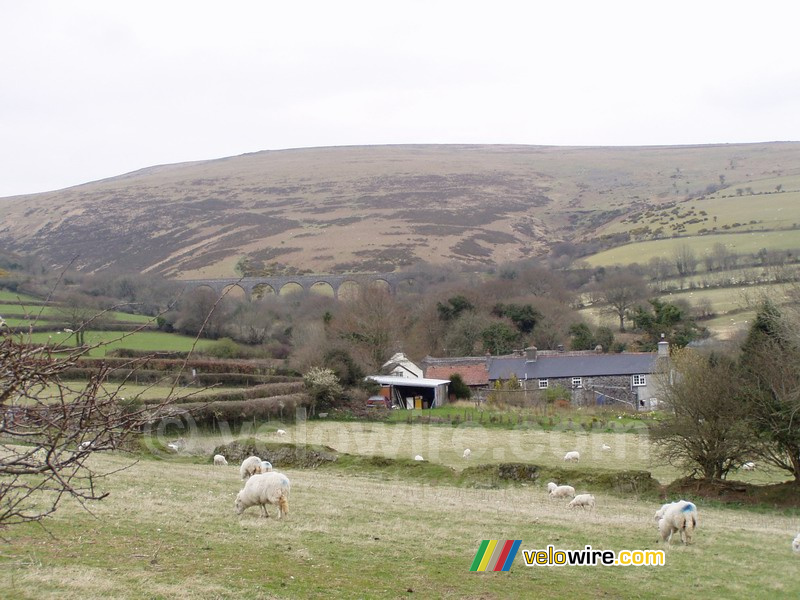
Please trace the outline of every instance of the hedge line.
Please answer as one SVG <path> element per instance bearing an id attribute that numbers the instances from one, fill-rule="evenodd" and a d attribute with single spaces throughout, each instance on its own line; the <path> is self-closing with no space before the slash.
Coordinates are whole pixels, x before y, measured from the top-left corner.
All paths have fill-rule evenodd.
<path id="1" fill-rule="evenodd" d="M 181 373 L 153 370 L 122 368 L 117 368 L 108 372 L 106 379 L 110 382 L 120 383 L 125 382 L 133 384 L 152 384 L 160 382 L 176 383 L 182 386 L 195 385 L 201 387 L 215 385 L 238 386 L 252 386 L 270 383 L 290 383 L 299 381 L 298 377 L 259 375 L 236 373 L 200 373 L 194 378 L 185 371 Z M 61 379 L 68 380 L 84 380 L 96 373 L 98 369 L 73 367 L 64 371 Z"/>
<path id="2" fill-rule="evenodd" d="M 197 394 L 181 398 L 171 399 L 169 403 L 173 405 L 198 404 L 204 402 L 236 402 L 254 399 L 261 399 L 282 396 L 288 396 L 303 393 L 305 387 L 303 382 L 294 382 L 290 383 L 271 383 L 257 386 L 244 390 L 227 391 L 223 390 L 198 390 Z M 166 399 L 150 398 L 141 400 L 145 404 L 162 404 Z"/>
<path id="3" fill-rule="evenodd" d="M 187 361 L 177 358 L 160 358 L 166 353 L 148 352 L 139 359 L 131 357 L 126 358 L 120 357 L 105 357 L 102 361 L 113 367 L 129 367 L 140 369 L 171 371 L 184 367 L 189 371 L 194 368 L 198 373 L 244 373 L 264 375 L 272 375 L 276 369 L 276 366 L 265 361 L 229 360 L 195 359 Z M 91 360 L 79 361 L 80 366 L 97 365 L 96 361 Z M 170 357 L 174 353 L 168 353 Z"/>
<path id="4" fill-rule="evenodd" d="M 167 414 L 163 418 L 167 420 L 190 418 L 199 426 L 212 426 L 222 421 L 232 424 L 238 424 L 249 420 L 270 419 L 279 419 L 284 422 L 294 420 L 296 408 L 310 405 L 311 398 L 306 394 L 291 394 L 291 395 L 236 401 L 202 403 L 203 402 L 181 404 L 177 406 L 169 408 Z"/>

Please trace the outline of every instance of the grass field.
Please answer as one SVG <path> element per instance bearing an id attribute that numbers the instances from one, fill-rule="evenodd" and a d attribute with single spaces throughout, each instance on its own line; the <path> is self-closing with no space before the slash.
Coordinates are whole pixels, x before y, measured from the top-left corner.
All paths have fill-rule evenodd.
<path id="1" fill-rule="evenodd" d="M 35 302 L 42 301 L 35 297 L 5 289 L 0 289 L 0 302 L 4 303 Z"/>
<path id="2" fill-rule="evenodd" d="M 170 382 L 170 374 L 166 373 L 163 381 L 156 385 L 144 385 L 107 383 L 102 387 L 105 394 L 115 393 L 117 397 L 129 400 L 135 398 L 142 400 L 170 398 L 175 399 L 192 396 L 200 400 L 204 394 L 208 395 L 209 391 L 198 387 L 172 386 Z M 54 384 L 36 393 L 39 402 L 59 401 L 57 394 L 63 394 L 66 401 L 72 401 L 87 388 L 87 381 L 63 381 L 58 386 Z M 15 403 L 22 406 L 34 403 L 33 400 L 23 399 Z M 224 387 L 225 392 L 232 392 L 241 390 L 243 388 L 231 387 Z"/>
<path id="3" fill-rule="evenodd" d="M 87 331 L 85 335 L 85 343 L 91 345 L 101 343 L 107 344 L 91 351 L 89 356 L 104 356 L 112 350 L 119 348 L 147 351 L 178 351 L 183 352 L 191 350 L 195 340 L 191 337 L 156 331 L 142 331 L 134 333 L 119 331 Z M 60 335 L 44 333 L 36 333 L 30 336 L 31 342 L 41 344 L 50 343 L 68 346 L 72 344 L 72 334 L 64 333 Z M 214 340 L 201 339 L 197 341 L 196 349 L 202 349 L 214 344 Z"/>
<path id="4" fill-rule="evenodd" d="M 64 319 L 64 313 L 58 307 L 17 304 L 6 302 L 0 304 L 0 315 L 4 316 L 9 315 L 13 315 L 28 319 L 34 319 L 39 315 L 56 319 Z M 155 318 L 145 315 L 141 315 L 116 311 L 109 311 L 102 314 L 101 319 L 104 321 L 117 321 L 139 323 L 155 322 Z M 44 321 L 40 324 L 47 324 Z"/>
<path id="5" fill-rule="evenodd" d="M 92 515 L 68 502 L 42 529 L 36 525 L 16 526 L 1 532 L 7 541 L 0 551 L 0 588 L 4 599 L 107 598 L 488 598 L 676 598 L 791 598 L 800 596 L 797 562 L 789 544 L 800 526 L 798 515 L 699 505 L 700 523 L 693 545 L 667 547 L 665 567 L 526 567 L 519 553 L 509 573 L 469 573 L 469 567 L 482 539 L 521 539 L 523 549 L 540 549 L 552 543 L 558 549 L 643 550 L 661 548 L 652 516 L 660 502 L 598 493 L 595 511 L 569 511 L 565 501 L 550 500 L 541 484 L 497 489 L 466 488 L 388 478 L 377 472 L 362 475 L 325 470 L 284 470 L 292 482 L 289 519 L 261 519 L 253 507 L 238 517 L 233 510 L 234 497 L 242 485 L 235 465 L 219 467 L 191 462 L 191 458 L 174 457 L 164 460 L 144 459 L 102 482 L 111 494 L 106 500 L 89 504 Z M 113 470 L 131 462 L 130 456 L 112 455 L 92 458 L 96 466 Z M 404 452 L 432 452 L 432 448 L 398 437 Z M 308 435 L 340 439 L 332 423 Z M 422 439 L 433 439 L 440 428 L 416 426 Z M 615 465 L 628 469 L 628 459 L 612 453 Z M 380 426 L 399 437 L 404 426 Z M 352 437 L 351 446 L 364 443 L 361 437 Z M 609 438 L 612 446 L 627 435 Z M 442 460 L 449 463 L 448 452 L 441 451 Z M 215 442 L 209 437 L 198 445 Z"/>
<path id="6" fill-rule="evenodd" d="M 755 253 L 764 247 L 772 251 L 800 249 L 800 230 L 794 230 L 736 233 L 668 238 L 627 244 L 588 256 L 584 260 L 593 267 L 598 266 L 628 265 L 633 263 L 646 264 L 654 257 L 672 257 L 677 248 L 685 245 L 692 249 L 698 258 L 710 252 L 716 243 L 724 244 L 730 251 L 737 253 Z"/>

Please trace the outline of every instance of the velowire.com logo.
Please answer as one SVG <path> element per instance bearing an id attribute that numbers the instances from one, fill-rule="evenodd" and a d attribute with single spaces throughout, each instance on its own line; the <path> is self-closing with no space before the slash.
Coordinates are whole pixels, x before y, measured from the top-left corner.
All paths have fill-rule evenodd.
<path id="1" fill-rule="evenodd" d="M 522 540 L 483 540 L 476 554 L 471 566 L 470 571 L 501 571 L 508 572 L 517 554 Z"/>

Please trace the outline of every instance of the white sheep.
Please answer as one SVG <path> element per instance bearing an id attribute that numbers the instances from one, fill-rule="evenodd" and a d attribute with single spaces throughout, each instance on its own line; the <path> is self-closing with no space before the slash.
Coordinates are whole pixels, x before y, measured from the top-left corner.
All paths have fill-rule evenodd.
<path id="1" fill-rule="evenodd" d="M 265 473 L 273 471 L 273 468 L 272 464 L 268 461 L 262 461 L 260 471 L 258 472 L 263 473 Z"/>
<path id="2" fill-rule="evenodd" d="M 578 462 L 580 458 L 580 455 L 578 451 L 571 451 L 566 453 L 563 459 L 565 461 L 571 461 Z"/>
<path id="3" fill-rule="evenodd" d="M 688 545 L 691 541 L 693 533 L 696 528 L 698 523 L 696 506 L 692 503 L 684 500 L 681 500 L 676 502 L 665 504 L 655 513 L 655 518 L 658 523 L 658 528 L 663 541 L 670 544 L 672 536 L 675 532 L 680 532 L 680 538 L 685 545 Z"/>
<path id="4" fill-rule="evenodd" d="M 282 429 L 278 429 L 276 432 L 277 435 L 281 436 L 285 436 L 287 432 L 286 431 Z"/>
<path id="5" fill-rule="evenodd" d="M 602 451 L 610 451 L 611 449 L 612 448 L 608 445 L 604 443 L 601 448 Z"/>
<path id="6" fill-rule="evenodd" d="M 548 492 L 551 492 L 558 487 L 558 484 L 554 482 L 550 482 L 547 484 L 547 488 Z"/>
<path id="7" fill-rule="evenodd" d="M 579 506 L 585 509 L 587 507 L 594 509 L 595 507 L 595 498 L 592 494 L 584 493 L 575 496 L 572 501 L 569 501 L 568 508 L 574 508 Z"/>
<path id="8" fill-rule="evenodd" d="M 468 448 L 466 449 L 465 449 L 463 453 L 463 457 L 464 459 L 468 459 L 469 458 L 471 454 L 471 450 Z"/>
<path id="9" fill-rule="evenodd" d="M 800 553 L 800 533 L 798 533 L 796 537 L 794 539 L 792 543 L 792 547 L 793 551 L 798 552 Z"/>
<path id="10" fill-rule="evenodd" d="M 227 466 L 227 463 L 228 465 L 226 458 L 222 455 L 218 454 L 214 456 L 213 460 L 213 464 L 216 466 Z"/>
<path id="11" fill-rule="evenodd" d="M 416 455 L 414 458 L 415 461 L 424 461 L 424 458 L 420 455 Z"/>
<path id="12" fill-rule="evenodd" d="M 575 496 L 575 491 L 574 487 L 567 485 L 560 485 L 550 490 L 549 491 L 550 496 L 554 498 L 564 498 L 569 497 L 571 498 Z"/>
<path id="13" fill-rule="evenodd" d="M 241 463 L 240 470 L 240 475 L 242 480 L 246 480 L 254 474 L 260 473 L 262 465 L 262 460 L 256 456 L 250 456 Z"/>
<path id="14" fill-rule="evenodd" d="M 278 506 L 278 519 L 288 515 L 288 500 L 290 489 L 289 479 L 282 473 L 273 471 L 268 473 L 256 474 L 250 477 L 241 491 L 237 494 L 235 502 L 235 511 L 239 516 L 249 507 L 257 505 L 261 507 L 262 515 L 265 519 L 269 517 L 267 506 L 269 504 Z"/>
<path id="15" fill-rule="evenodd" d="M 755 470 L 756 466 L 754 462 L 745 462 L 741 467 L 742 470 L 747 471 L 751 471 Z"/>
<path id="16" fill-rule="evenodd" d="M 90 449 L 94 444 L 94 442 L 90 441 L 83 441 L 77 448 L 81 451 L 85 451 Z"/>

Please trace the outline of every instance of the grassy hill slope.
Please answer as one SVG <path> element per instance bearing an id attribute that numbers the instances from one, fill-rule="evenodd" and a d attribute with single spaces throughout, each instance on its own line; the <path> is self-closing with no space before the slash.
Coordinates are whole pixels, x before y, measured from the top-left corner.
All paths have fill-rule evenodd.
<path id="1" fill-rule="evenodd" d="M 302 270 L 314 272 L 388 271 L 421 260 L 439 262 L 455 260 L 474 265 L 500 263 L 545 253 L 555 242 L 591 239 L 603 234 L 642 227 L 644 222 L 622 221 L 707 191 L 712 184 L 735 196 L 740 187 L 747 196 L 776 189 L 797 190 L 800 179 L 800 142 L 733 145 L 620 148 L 436 145 L 320 148 L 261 152 L 218 160 L 159 166 L 59 191 L 0 199 L 0 235 L 6 250 L 39 254 L 50 265 L 64 265 L 77 255 L 77 265 L 92 272 L 108 268 L 159 273 L 178 278 L 233 276 L 235 263 L 243 254 L 278 271 Z M 741 200 L 735 216 L 741 222 L 758 221 L 759 202 L 753 202 L 753 215 Z"/>

